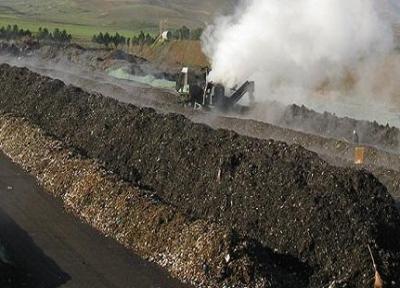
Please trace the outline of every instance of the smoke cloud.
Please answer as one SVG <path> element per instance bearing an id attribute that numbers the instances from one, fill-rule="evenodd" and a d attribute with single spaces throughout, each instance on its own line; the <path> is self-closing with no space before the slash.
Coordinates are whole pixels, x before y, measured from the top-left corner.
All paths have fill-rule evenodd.
<path id="1" fill-rule="evenodd" d="M 211 80 L 232 87 L 248 79 L 256 81 L 256 96 L 258 100 L 277 100 L 286 104 L 314 104 L 308 106 L 315 106 L 322 100 L 344 97 L 355 99 L 379 99 L 380 103 L 391 103 L 397 98 L 396 91 L 400 91 L 399 79 L 400 75 L 400 59 L 396 50 L 396 39 L 393 26 L 397 24 L 400 8 L 394 0 L 254 0 L 241 1 L 233 15 L 218 18 L 214 25 L 209 26 L 203 36 L 203 48 L 212 64 Z"/>

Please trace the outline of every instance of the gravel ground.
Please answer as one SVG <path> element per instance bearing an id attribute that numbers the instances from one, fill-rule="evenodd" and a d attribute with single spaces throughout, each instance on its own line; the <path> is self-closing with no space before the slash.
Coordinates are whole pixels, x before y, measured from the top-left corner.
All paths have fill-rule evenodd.
<path id="1" fill-rule="evenodd" d="M 153 193 L 163 201 L 175 207 L 186 217 L 206 220 L 231 230 L 245 239 L 253 239 L 256 246 L 265 251 L 274 251 L 280 263 L 286 262 L 293 275 L 297 274 L 302 287 L 319 287 L 330 284 L 333 280 L 340 280 L 350 287 L 367 287 L 373 274 L 367 246 L 373 247 L 380 270 L 389 287 L 396 287 L 400 283 L 398 274 L 400 261 L 400 216 L 386 188 L 371 174 L 364 170 L 333 167 L 313 153 L 297 145 L 289 145 L 271 140 L 264 140 L 247 137 L 225 130 L 214 130 L 204 125 L 193 123 L 181 116 L 172 114 L 157 114 L 154 110 L 127 105 L 98 95 L 91 95 L 81 90 L 30 72 L 26 69 L 16 69 L 3 64 L 0 68 L 0 110 L 24 117 L 76 150 L 82 155 L 99 160 L 107 170 L 111 170 L 124 180 Z M 256 255 L 263 255 L 255 247 Z"/>

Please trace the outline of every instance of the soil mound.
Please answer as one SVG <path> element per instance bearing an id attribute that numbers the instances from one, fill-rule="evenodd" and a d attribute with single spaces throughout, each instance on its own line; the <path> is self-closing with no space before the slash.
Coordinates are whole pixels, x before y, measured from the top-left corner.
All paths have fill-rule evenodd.
<path id="1" fill-rule="evenodd" d="M 315 154 L 299 146 L 268 140 L 255 139 L 224 130 L 214 130 L 204 125 L 192 123 L 182 116 L 171 114 L 158 114 L 152 109 L 140 108 L 97 95 L 89 94 L 76 87 L 65 86 L 61 81 L 50 79 L 23 69 L 0 65 L 0 111 L 22 116 L 90 158 L 99 159 L 107 169 L 114 172 L 124 179 L 151 191 L 186 214 L 198 218 L 207 219 L 224 226 L 228 227 L 287 258 L 287 263 L 305 279 L 308 287 L 320 287 L 336 280 L 350 287 L 369 287 L 373 272 L 367 245 L 371 246 L 380 271 L 388 287 L 396 287 L 400 281 L 400 215 L 385 187 L 368 172 L 330 166 Z"/>

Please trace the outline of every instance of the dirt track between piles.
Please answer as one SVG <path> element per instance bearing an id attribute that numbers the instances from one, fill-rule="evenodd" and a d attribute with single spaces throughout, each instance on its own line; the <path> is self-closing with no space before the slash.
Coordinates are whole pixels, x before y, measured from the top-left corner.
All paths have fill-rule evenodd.
<path id="1" fill-rule="evenodd" d="M 350 287 L 367 287 L 373 274 L 367 244 L 371 245 L 378 259 L 381 272 L 390 287 L 395 287 L 400 281 L 399 271 L 400 267 L 400 217 L 392 199 L 383 185 L 369 173 L 352 169 L 333 167 L 313 153 L 297 145 L 290 145 L 280 142 L 250 138 L 225 130 L 214 130 L 204 125 L 192 123 L 182 116 L 171 114 L 158 114 L 150 108 L 140 108 L 97 95 L 91 95 L 77 88 L 64 86 L 62 82 L 49 79 L 23 69 L 1 65 L 0 70 L 0 109 L 4 112 L 24 117 L 31 123 L 64 142 L 80 154 L 101 161 L 105 168 L 114 172 L 122 179 L 153 193 L 188 217 L 198 219 L 206 219 L 225 229 L 231 229 L 245 239 L 255 239 L 255 243 L 284 256 L 278 257 L 281 263 L 285 260 L 302 287 L 319 287 L 330 284 L 334 280 L 342 280 Z M 278 283 L 273 287 L 285 287 L 284 283 Z M 250 273 L 248 281 L 254 276 Z"/>

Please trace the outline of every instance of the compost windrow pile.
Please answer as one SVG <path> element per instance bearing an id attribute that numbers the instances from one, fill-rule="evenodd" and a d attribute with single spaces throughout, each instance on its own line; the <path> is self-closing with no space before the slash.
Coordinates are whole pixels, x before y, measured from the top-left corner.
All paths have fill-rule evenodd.
<path id="1" fill-rule="evenodd" d="M 269 111 L 281 111 L 280 116 L 275 119 L 271 120 L 274 124 L 288 128 L 302 131 L 312 134 L 321 135 L 328 138 L 345 139 L 351 142 L 353 141 L 353 131 L 357 131 L 359 138 L 360 144 L 374 146 L 383 149 L 398 153 L 400 148 L 400 131 L 398 128 L 369 121 L 352 119 L 348 117 L 337 117 L 335 114 L 326 112 L 322 113 L 317 112 L 304 106 L 293 105 L 285 106 L 275 102 L 267 103 Z M 114 51 L 86 49 L 77 45 L 42 45 L 33 41 L 29 42 L 10 43 L 7 41 L 0 41 L 0 53 L 6 55 L 18 56 L 41 59 L 47 61 L 51 60 L 54 63 L 62 63 L 69 62 L 72 66 L 76 65 L 80 66 L 89 67 L 95 70 L 101 70 L 114 69 L 123 67 L 129 70 L 131 74 L 144 76 L 145 75 L 153 75 L 157 78 L 175 81 L 176 75 L 157 70 L 146 60 L 136 56 L 131 55 L 119 50 Z M 151 105 L 165 111 L 166 100 L 170 105 L 176 106 L 177 99 L 169 97 L 165 99 L 159 96 L 151 101 Z M 182 112 L 180 105 L 173 108 Z M 142 103 L 150 104 L 146 102 L 142 99 Z M 201 77 L 197 74 L 196 78 Z M 251 109 L 248 113 L 252 114 Z"/>
<path id="2" fill-rule="evenodd" d="M 281 117 L 276 121 L 279 125 L 313 134 L 322 135 L 326 137 L 340 139 L 345 139 L 352 142 L 354 138 L 353 131 L 357 132 L 359 138 L 360 144 L 370 145 L 385 149 L 390 151 L 399 152 L 400 146 L 400 131 L 398 128 L 387 125 L 382 125 L 376 122 L 361 120 L 357 120 L 347 117 L 339 117 L 334 114 L 326 112 L 324 113 L 319 113 L 304 106 L 290 105 L 284 109 Z"/>
<path id="3" fill-rule="evenodd" d="M 295 145 L 291 146 L 284 143 L 247 137 L 225 130 L 214 130 L 204 125 L 192 123 L 182 116 L 171 114 L 158 114 L 153 110 L 120 103 L 115 100 L 87 93 L 78 88 L 64 85 L 61 81 L 49 79 L 24 69 L 0 65 L 0 108 L 2 112 L 22 116 L 90 158 L 100 159 L 106 168 L 116 173 L 120 177 L 155 193 L 166 201 L 193 217 L 208 219 L 231 228 L 242 235 L 253 239 L 284 257 L 289 265 L 298 270 L 307 281 L 307 287 L 321 287 L 337 280 L 351 287 L 369 287 L 374 273 L 367 245 L 372 248 L 379 270 L 388 287 L 398 287 L 400 280 L 400 215 L 386 189 L 371 173 L 330 166 L 315 154 Z"/>

